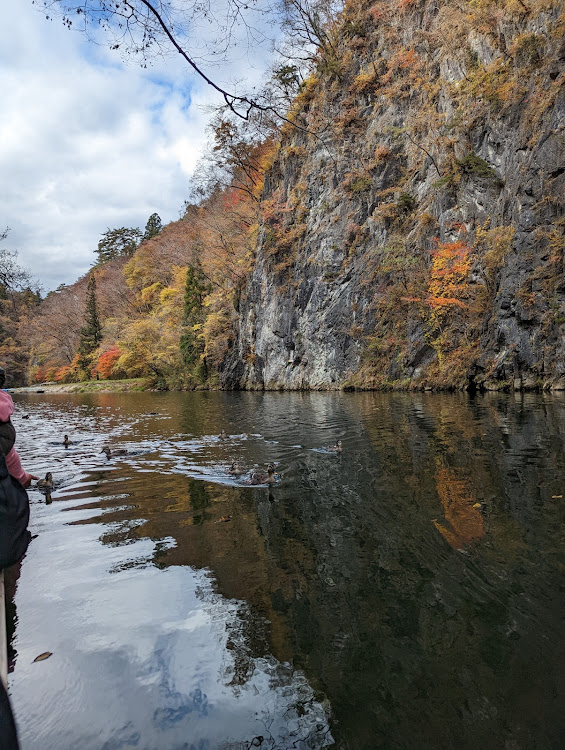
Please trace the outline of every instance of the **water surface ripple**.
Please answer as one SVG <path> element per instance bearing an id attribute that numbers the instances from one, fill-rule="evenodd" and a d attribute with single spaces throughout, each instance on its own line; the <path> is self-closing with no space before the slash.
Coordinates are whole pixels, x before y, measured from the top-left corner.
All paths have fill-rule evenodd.
<path id="1" fill-rule="evenodd" d="M 23 464 L 37 476 L 52 471 L 56 487 L 49 497 L 31 489 L 33 541 L 20 568 L 7 571 L 12 667 L 10 690 L 24 750 L 143 748 L 147 750 L 243 750 L 248 748 L 437 749 L 558 750 L 564 737 L 563 526 L 565 485 L 565 399 L 557 395 L 494 395 L 477 398 L 434 394 L 206 393 L 72 394 L 17 394 L 15 421 Z M 262 471 L 272 462 L 279 476 L 273 486 L 246 484 L 253 471 Z M 106 459 L 102 446 L 128 451 Z M 240 478 L 228 472 L 233 460 L 243 469 Z M 32 662 L 43 651 L 53 652 L 49 660 Z M 340 439 L 343 453 L 329 450 Z"/>

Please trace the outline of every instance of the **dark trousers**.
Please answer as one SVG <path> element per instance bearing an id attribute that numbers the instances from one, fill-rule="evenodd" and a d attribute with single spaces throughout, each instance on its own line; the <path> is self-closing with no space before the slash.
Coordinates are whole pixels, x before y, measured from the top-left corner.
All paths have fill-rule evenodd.
<path id="1" fill-rule="evenodd" d="M 19 747 L 18 742 L 14 718 L 12 713 L 8 696 L 0 679 L 0 750 L 18 750 Z"/>

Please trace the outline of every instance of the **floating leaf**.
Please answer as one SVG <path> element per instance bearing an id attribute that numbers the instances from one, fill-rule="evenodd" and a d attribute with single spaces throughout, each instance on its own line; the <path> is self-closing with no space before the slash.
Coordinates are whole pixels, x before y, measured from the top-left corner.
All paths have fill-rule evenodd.
<path id="1" fill-rule="evenodd" d="M 219 518 L 216 522 L 217 523 L 226 522 L 231 521 L 232 516 L 230 515 L 226 515 L 228 516 L 223 516 Z"/>
<path id="2" fill-rule="evenodd" d="M 52 652 L 50 652 L 46 651 L 37 656 L 34 660 L 34 664 L 36 662 L 42 661 L 48 658 L 52 655 Z"/>
<path id="3" fill-rule="evenodd" d="M 475 503 L 472 507 L 474 508 L 478 508 L 482 507 L 481 503 L 477 503 L 479 502 Z"/>
<path id="4" fill-rule="evenodd" d="M 551 495 L 552 499 L 559 499 L 563 498 L 563 495 Z"/>

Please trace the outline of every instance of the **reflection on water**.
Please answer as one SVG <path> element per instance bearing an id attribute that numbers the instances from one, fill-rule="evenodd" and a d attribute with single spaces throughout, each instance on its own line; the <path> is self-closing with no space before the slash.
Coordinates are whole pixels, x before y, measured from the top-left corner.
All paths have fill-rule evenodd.
<path id="1" fill-rule="evenodd" d="M 194 393 L 18 396 L 15 421 L 24 464 L 40 477 L 52 470 L 55 486 L 50 499 L 31 491 L 33 532 L 37 534 L 24 561 L 10 618 L 16 662 L 10 684 L 24 750 L 58 748 L 341 748 L 345 749 L 456 748 L 552 749 L 562 746 L 563 638 L 562 616 L 565 401 L 557 396 L 496 396 L 473 399 L 454 395 Z M 247 473 L 272 461 L 281 477 L 273 487 L 250 487 L 227 472 L 235 459 Z M 109 460 L 99 452 L 105 443 L 128 452 Z M 320 450 L 342 439 L 343 455 Z M 54 656 L 34 665 L 36 654 L 49 650 Z"/>

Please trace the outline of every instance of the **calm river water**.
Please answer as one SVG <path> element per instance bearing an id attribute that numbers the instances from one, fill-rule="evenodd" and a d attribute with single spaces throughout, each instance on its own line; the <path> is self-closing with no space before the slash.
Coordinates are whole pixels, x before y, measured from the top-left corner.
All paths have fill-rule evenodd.
<path id="1" fill-rule="evenodd" d="M 330 748 L 353 750 L 561 750 L 565 735 L 564 587 L 565 397 L 517 394 L 471 398 L 464 395 L 280 393 L 200 393 L 73 394 L 15 394 L 17 442 L 25 467 L 39 476 L 51 470 L 56 486 L 50 498 L 31 490 L 33 540 L 16 579 L 11 570 L 13 599 L 8 608 L 13 667 L 9 688 L 24 750 L 118 750 L 220 750 Z M 280 476 L 274 486 L 249 486 L 227 473 L 233 459 L 247 471 L 274 463 Z M 106 444 L 129 452 L 109 459 L 100 450 Z M 323 449 L 342 439 L 342 455 Z M 53 652 L 47 660 L 33 662 L 42 652 Z"/>

